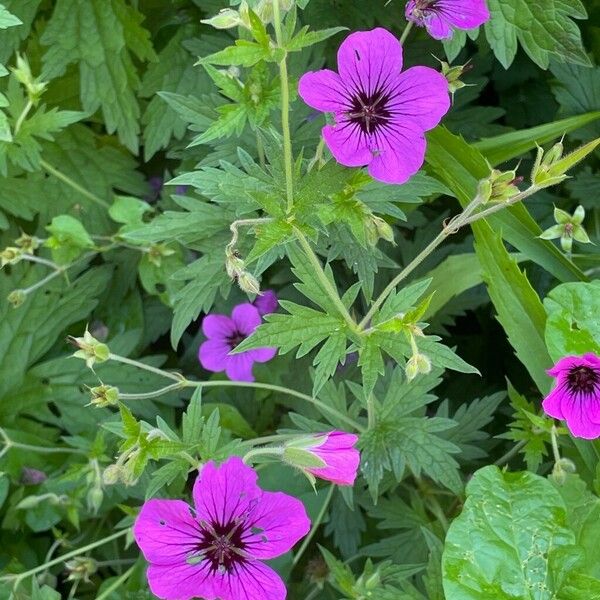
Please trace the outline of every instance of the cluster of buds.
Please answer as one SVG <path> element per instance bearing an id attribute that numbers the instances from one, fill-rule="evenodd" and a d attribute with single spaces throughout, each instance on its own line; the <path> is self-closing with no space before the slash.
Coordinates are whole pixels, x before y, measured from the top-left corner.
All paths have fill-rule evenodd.
<path id="1" fill-rule="evenodd" d="M 36 250 L 38 249 L 42 241 L 39 238 L 22 233 L 22 235 L 14 241 L 14 246 L 9 246 L 0 252 L 0 268 L 20 262 L 26 255 L 34 255 Z"/>
<path id="2" fill-rule="evenodd" d="M 249 29 L 253 28 L 250 17 L 250 9 L 246 0 L 242 0 L 238 11 L 231 8 L 222 9 L 219 13 L 211 18 L 200 21 L 217 29 L 229 29 L 240 26 Z M 258 17 L 262 23 L 267 24 L 273 22 L 273 7 L 272 0 L 260 0 L 254 8 L 253 11 Z M 294 0 L 280 0 L 280 10 L 285 13 L 290 10 L 294 4 Z"/>
<path id="3" fill-rule="evenodd" d="M 110 351 L 107 345 L 100 342 L 90 334 L 86 327 L 86 330 L 83 337 L 77 338 L 70 336 L 67 338 L 69 342 L 79 349 L 73 354 L 74 357 L 84 359 L 88 368 L 93 368 L 94 363 L 99 363 L 106 362 L 110 356 Z"/>
<path id="4" fill-rule="evenodd" d="M 226 270 L 229 277 L 237 282 L 240 288 L 243 291 L 249 294 L 260 294 L 260 285 L 256 277 L 246 270 L 244 261 L 239 256 L 237 251 L 229 244 L 226 249 Z"/>
<path id="5" fill-rule="evenodd" d="M 554 207 L 554 217 L 556 224 L 545 230 L 539 237 L 546 240 L 556 239 L 560 238 L 560 242 L 562 250 L 567 253 L 572 253 L 572 248 L 573 240 L 583 244 L 592 243 L 582 224 L 585 217 L 585 209 L 580 204 L 576 209 L 572 215 L 565 211 Z"/>
<path id="6" fill-rule="evenodd" d="M 29 64 L 26 58 L 17 55 L 16 62 L 16 67 L 12 69 L 12 71 L 17 79 L 25 88 L 30 102 L 35 106 L 37 105 L 47 87 L 47 82 L 43 82 L 38 78 L 33 77 Z"/>
<path id="7" fill-rule="evenodd" d="M 516 170 L 502 171 L 493 168 L 489 177 L 480 181 L 478 189 L 478 196 L 482 204 L 490 202 L 495 203 L 504 203 L 508 202 L 521 192 L 517 186 L 524 180 L 521 176 L 516 176 Z"/>

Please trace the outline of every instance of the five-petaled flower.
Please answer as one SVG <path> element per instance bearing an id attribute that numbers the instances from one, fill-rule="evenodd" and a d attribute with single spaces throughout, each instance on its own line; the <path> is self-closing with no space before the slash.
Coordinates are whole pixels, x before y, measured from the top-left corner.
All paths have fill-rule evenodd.
<path id="1" fill-rule="evenodd" d="M 423 163 L 426 145 L 424 133 L 437 125 L 450 106 L 447 80 L 439 73 L 428 67 L 414 67 L 402 72 L 402 48 L 398 40 L 385 29 L 377 28 L 370 31 L 353 33 L 344 40 L 338 51 L 338 73 L 327 69 L 304 74 L 299 83 L 299 94 L 308 105 L 320 111 L 334 113 L 336 125 L 326 125 L 322 131 L 325 142 L 337 161 L 348 167 L 369 166 L 369 173 L 373 178 L 387 183 L 400 184 L 405 182 L 420 169 Z"/>
<path id="2" fill-rule="evenodd" d="M 454 28 L 465 30 L 472 29 L 480 26 L 491 18 L 485 0 L 410 0 L 406 6 L 405 13 L 408 20 L 427 29 L 428 33 L 435 39 L 448 39 L 452 37 Z"/>
<path id="3" fill-rule="evenodd" d="M 276 572 L 261 562 L 288 552 L 310 530 L 310 522 L 302 502 L 281 492 L 266 492 L 257 486 L 257 474 L 237 457 L 232 457 L 218 468 L 211 461 L 203 467 L 193 487 L 194 509 L 182 500 L 151 499 L 144 504 L 133 528 L 133 535 L 150 565 L 147 574 L 150 589 L 159 598 L 167 600 L 188 600 L 199 597 L 208 600 L 284 600 L 286 593 L 285 585 Z"/>
<path id="4" fill-rule="evenodd" d="M 543 409 L 548 415 L 565 421 L 573 436 L 588 439 L 594 439 L 600 437 L 600 357 L 592 353 L 588 353 L 582 356 L 567 356 L 558 361 L 556 365 L 547 373 L 556 378 L 556 384 L 552 391 L 543 401 Z"/>
<path id="5" fill-rule="evenodd" d="M 213 314 L 207 315 L 202 322 L 202 330 L 207 339 L 199 348 L 199 360 L 202 366 L 209 371 L 218 372 L 225 371 L 230 380 L 254 382 L 253 367 L 254 362 L 264 363 L 272 359 L 277 352 L 277 348 L 260 348 L 234 354 L 229 353 L 235 348 L 261 324 L 261 316 L 258 309 L 250 303 L 244 303 L 235 306 L 230 317 L 225 315 Z"/>

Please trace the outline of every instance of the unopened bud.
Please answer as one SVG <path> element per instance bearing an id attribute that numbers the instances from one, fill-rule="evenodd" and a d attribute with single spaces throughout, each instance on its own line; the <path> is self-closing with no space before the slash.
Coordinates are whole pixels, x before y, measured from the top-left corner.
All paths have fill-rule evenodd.
<path id="1" fill-rule="evenodd" d="M 150 262 L 157 267 L 161 266 L 163 257 L 167 257 L 172 255 L 176 252 L 174 250 L 163 244 L 154 244 L 150 246 L 147 254 L 149 262 Z"/>
<path id="2" fill-rule="evenodd" d="M 229 29 L 243 24 L 243 22 L 238 11 L 228 8 L 227 8 L 222 10 L 216 15 L 211 18 L 201 20 L 201 23 L 207 24 L 217 29 Z"/>
<path id="3" fill-rule="evenodd" d="M 372 220 L 376 230 L 379 237 L 395 245 L 393 229 L 385 220 L 377 216 L 373 216 Z"/>
<path id="4" fill-rule="evenodd" d="M 237 279 L 239 287 L 245 292 L 249 294 L 255 294 L 255 295 L 260 293 L 260 285 L 257 279 L 253 275 L 246 271 L 244 271 L 239 275 Z"/>
<path id="5" fill-rule="evenodd" d="M 456 91 L 465 87 L 472 85 L 473 84 L 466 84 L 460 80 L 463 75 L 472 69 L 472 65 L 467 63 L 463 65 L 451 66 L 446 62 L 438 59 L 441 65 L 442 70 L 442 74 L 446 79 L 448 83 L 448 88 L 453 100 Z"/>
<path id="6" fill-rule="evenodd" d="M 105 468 L 102 474 L 102 480 L 105 485 L 113 485 L 120 481 L 122 473 L 122 468 L 116 464 L 112 464 Z"/>
<path id="7" fill-rule="evenodd" d="M 97 407 L 104 407 L 117 404 L 119 399 L 119 390 L 115 386 L 102 385 L 90 388 L 91 398 L 91 404 Z"/>
<path id="8" fill-rule="evenodd" d="M 86 498 L 88 509 L 95 514 L 97 514 L 102 504 L 104 498 L 104 494 L 102 488 L 97 486 L 93 486 L 89 491 Z"/>
<path id="9" fill-rule="evenodd" d="M 41 241 L 40 239 L 34 236 L 30 236 L 27 234 L 23 233 L 20 237 L 15 240 L 15 244 L 21 248 L 24 252 L 28 254 L 33 254 L 40 247 Z"/>
<path id="10" fill-rule="evenodd" d="M 225 265 L 228 276 L 232 279 L 236 279 L 244 272 L 245 268 L 245 264 L 243 260 L 239 257 L 235 251 L 228 251 L 226 254 L 226 261 Z"/>
<path id="11" fill-rule="evenodd" d="M 73 581 L 78 581 L 82 580 L 88 583 L 90 582 L 90 576 L 96 573 L 98 567 L 97 563 L 93 558 L 87 557 L 76 557 L 65 563 L 65 567 L 69 574 L 66 580 Z"/>
<path id="12" fill-rule="evenodd" d="M 490 175 L 487 179 L 480 181 L 478 190 L 480 197 L 482 203 L 489 202 L 507 202 L 520 192 L 516 185 L 522 181 L 522 177 L 518 177 L 515 170 L 503 172 L 495 169 L 493 169 Z"/>
<path id="13" fill-rule="evenodd" d="M 431 370 L 432 367 L 430 359 L 425 355 L 419 352 L 417 352 L 408 359 L 405 369 L 406 376 L 408 381 L 412 381 L 418 374 L 428 374 Z"/>
<path id="14" fill-rule="evenodd" d="M 314 453 L 302 448 L 290 446 L 284 448 L 282 457 L 284 461 L 293 466 L 300 469 L 319 469 L 327 466 L 326 462 Z"/>

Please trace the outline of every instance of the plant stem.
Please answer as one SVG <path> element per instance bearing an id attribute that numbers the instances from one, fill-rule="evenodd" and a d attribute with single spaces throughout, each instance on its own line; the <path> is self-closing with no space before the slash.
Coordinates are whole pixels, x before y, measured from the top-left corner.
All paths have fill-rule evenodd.
<path id="1" fill-rule="evenodd" d="M 279 0 L 273 0 L 273 23 L 275 31 L 277 46 L 284 51 L 283 57 L 279 63 L 281 94 L 282 127 L 286 186 L 287 212 L 290 213 L 293 207 L 294 198 L 293 191 L 293 161 L 291 139 L 289 116 L 289 106 L 290 102 L 288 72 L 287 67 L 287 52 L 283 46 L 283 38 L 280 7 Z"/>
<path id="2" fill-rule="evenodd" d="M 265 154 L 264 149 L 263 142 L 258 130 L 256 132 L 256 140 L 257 152 L 260 166 L 264 169 L 266 165 L 265 158 Z"/>
<path id="3" fill-rule="evenodd" d="M 110 542 L 128 533 L 130 529 L 126 529 L 114 533 L 107 537 L 89 544 L 81 548 L 74 550 L 52 560 L 27 571 L 23 573 L 1 577 L 0 578 L 0 582 L 4 581 L 5 582 L 14 581 L 14 585 L 13 590 L 23 580 L 38 573 L 58 564 L 60 564 L 71 558 L 87 552 L 95 548 Z"/>
<path id="4" fill-rule="evenodd" d="M 407 38 L 414 25 L 413 21 L 408 21 L 407 24 L 404 29 L 399 41 L 400 44 L 403 45 Z"/>
<path id="5" fill-rule="evenodd" d="M 26 261 L 46 266 L 56 271 L 63 272 L 64 268 L 49 260 L 34 255 L 24 254 L 21 258 Z"/>
<path id="6" fill-rule="evenodd" d="M 135 568 L 135 564 L 124 573 L 120 576 L 105 589 L 101 594 L 96 597 L 96 600 L 103 600 L 109 597 L 111 593 L 115 591 L 132 575 Z"/>
<path id="7" fill-rule="evenodd" d="M 4 444 L 4 448 L 0 453 L 0 457 L 4 455 L 10 448 L 15 448 L 27 451 L 35 452 L 41 454 L 56 454 L 60 453 L 73 454 L 78 454 L 87 455 L 84 451 L 79 449 L 71 448 L 46 447 L 21 443 L 13 441 L 7 434 L 4 429 L 0 428 L 0 436 Z"/>
<path id="8" fill-rule="evenodd" d="M 560 453 L 558 445 L 558 438 L 557 429 L 555 425 L 553 425 L 551 431 L 551 442 L 553 453 L 555 463 L 560 463 L 561 459 Z"/>
<path id="9" fill-rule="evenodd" d="M 525 440 L 520 440 L 519 442 L 512 446 L 512 448 L 506 452 L 506 453 L 493 463 L 495 465 L 501 467 L 507 463 L 526 445 L 527 441 Z"/>
<path id="10" fill-rule="evenodd" d="M 254 446 L 271 443 L 277 443 L 282 442 L 286 440 L 293 439 L 299 437 L 298 434 L 273 434 L 275 435 L 264 436 L 248 440 L 243 441 L 242 444 L 252 446 Z"/>
<path id="11" fill-rule="evenodd" d="M 331 501 L 335 487 L 335 485 L 331 483 L 329 490 L 319 513 L 314 521 L 308 534 L 304 539 L 302 544 L 292 561 L 292 567 L 296 566 L 300 560 L 310 543 L 322 521 Z"/>
<path id="12" fill-rule="evenodd" d="M 312 266 L 316 275 L 325 291 L 332 301 L 347 324 L 351 331 L 357 331 L 357 326 L 341 300 L 337 291 L 325 273 L 317 256 L 314 252 L 309 242 L 299 229 L 295 228 L 294 230 L 302 248 Z"/>
<path id="13" fill-rule="evenodd" d="M 121 363 L 136 367 L 143 370 L 171 379 L 177 382 L 183 387 L 185 380 L 181 375 L 169 372 L 146 364 L 138 361 L 110 353 L 109 360 L 113 360 Z M 139 396 L 147 397 L 148 396 L 138 395 Z"/>
<path id="14" fill-rule="evenodd" d="M 40 166 L 48 172 L 96 204 L 105 208 L 109 208 L 110 204 L 103 199 L 87 190 L 45 161 L 41 159 Z"/>
<path id="15" fill-rule="evenodd" d="M 154 398 L 159 397 L 163 395 L 182 388 L 186 385 L 180 381 L 165 387 L 145 393 L 119 393 L 119 399 L 124 400 L 138 400 Z"/>
<path id="16" fill-rule="evenodd" d="M 20 115 L 19 116 L 15 125 L 14 131 L 14 135 L 17 135 L 23 123 L 30 111 L 33 106 L 33 102 L 29 99 Z"/>

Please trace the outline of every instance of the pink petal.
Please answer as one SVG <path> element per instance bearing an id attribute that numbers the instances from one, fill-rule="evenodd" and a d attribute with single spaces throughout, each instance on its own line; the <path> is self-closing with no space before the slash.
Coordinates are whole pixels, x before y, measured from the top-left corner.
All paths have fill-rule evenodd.
<path id="1" fill-rule="evenodd" d="M 255 379 L 253 373 L 253 368 L 254 360 L 252 355 L 252 351 L 248 351 L 237 354 L 234 354 L 227 357 L 227 362 L 225 371 L 229 379 L 233 381 L 253 382 Z"/>
<path id="2" fill-rule="evenodd" d="M 261 295 L 257 296 L 253 303 L 256 308 L 261 316 L 265 315 L 270 314 L 276 311 L 278 307 L 278 299 L 276 293 L 272 290 L 265 290 Z"/>
<path id="3" fill-rule="evenodd" d="M 252 515 L 246 526 L 247 533 L 244 537 L 244 542 L 248 545 L 247 550 L 253 558 L 264 559 L 271 559 L 287 552 L 302 538 L 309 532 L 311 524 L 303 504 L 300 500 L 280 492 L 264 492 Z"/>
<path id="4" fill-rule="evenodd" d="M 187 556 L 194 551 L 199 537 L 199 524 L 192 514 L 190 506 L 185 502 L 178 500 L 151 499 L 144 503 L 133 527 L 133 535 L 145 558 L 151 563 L 171 565 L 185 565 Z"/>
<path id="5" fill-rule="evenodd" d="M 408 119 L 413 123 L 419 125 L 425 132 L 437 126 L 450 107 L 450 99 L 447 80 L 439 72 L 427 67 L 413 67 L 400 74 L 394 86 L 395 97 L 389 104 L 389 108 L 393 110 L 398 120 Z"/>
<path id="6" fill-rule="evenodd" d="M 226 339 L 235 334 L 236 330 L 235 325 L 231 318 L 224 315 L 216 314 L 210 314 L 205 317 L 202 322 L 202 329 L 204 334 L 207 338 Z"/>
<path id="7" fill-rule="evenodd" d="M 586 439 L 594 439 L 600 437 L 600 424 L 591 421 L 589 411 L 590 408 L 589 403 L 584 401 L 580 398 L 565 398 L 561 406 L 567 425 L 573 436 Z"/>
<path id="8" fill-rule="evenodd" d="M 235 572 L 221 577 L 217 590 L 217 594 L 220 600 L 285 600 L 287 593 L 286 587 L 278 574 L 269 567 L 258 561 L 250 561 L 236 566 Z"/>
<path id="9" fill-rule="evenodd" d="M 277 353 L 277 348 L 265 347 L 267 348 L 260 348 L 248 351 L 248 353 L 253 361 L 256 362 L 262 363 L 270 361 Z"/>
<path id="10" fill-rule="evenodd" d="M 485 0 L 439 0 L 436 5 L 436 9 L 453 27 L 466 30 L 478 27 L 490 19 L 490 14 L 486 4 Z"/>
<path id="11" fill-rule="evenodd" d="M 359 125 L 347 121 L 343 121 L 333 126 L 329 124 L 323 128 L 322 132 L 324 140 L 337 162 L 345 166 L 352 167 L 357 167 L 366 165 L 370 163 L 373 157 L 372 153 L 368 146 L 369 140 L 361 131 Z"/>
<path id="12" fill-rule="evenodd" d="M 155 596 L 164 600 L 188 600 L 199 598 L 206 600 L 215 600 L 220 597 L 215 590 L 216 576 L 210 572 L 210 561 L 205 561 L 199 564 L 189 564 L 185 563 L 173 565 L 165 565 L 151 564 L 147 571 L 147 577 L 150 589 Z"/>
<path id="13" fill-rule="evenodd" d="M 232 312 L 232 319 L 238 332 L 247 336 L 254 332 L 254 330 L 261 324 L 261 318 L 257 308 L 250 303 L 244 303 L 235 306 Z"/>
<path id="14" fill-rule="evenodd" d="M 395 184 L 403 184 L 422 167 L 424 161 L 426 142 L 421 127 L 407 120 L 400 122 L 388 124 L 384 133 L 379 136 L 379 146 L 376 154 L 369 166 L 369 173 L 373 178 L 386 183 Z"/>
<path id="15" fill-rule="evenodd" d="M 341 79 L 349 89 L 364 91 L 368 96 L 398 75 L 402 67 L 402 48 L 396 37 L 388 31 L 382 28 L 376 28 L 370 31 L 356 32 L 348 36 L 341 45 L 338 52 L 338 69 Z"/>
<path id="16" fill-rule="evenodd" d="M 214 372 L 220 372 L 225 370 L 230 359 L 229 354 L 232 346 L 219 339 L 209 339 L 201 344 L 198 354 L 199 361 L 204 369 Z"/>
<path id="17" fill-rule="evenodd" d="M 564 417 L 561 406 L 563 398 L 566 396 L 564 389 L 560 386 L 556 386 L 547 397 L 543 400 L 542 405 L 544 412 L 550 416 L 557 419 L 564 419 Z"/>
<path id="18" fill-rule="evenodd" d="M 218 467 L 212 461 L 205 464 L 194 484 L 193 495 L 198 520 L 226 524 L 237 517 L 243 517 L 263 493 L 257 485 L 257 474 L 253 469 L 244 464 L 239 457 L 232 457 Z"/>
<path id="19" fill-rule="evenodd" d="M 333 482 L 339 485 L 353 485 L 356 478 L 358 467 L 360 463 L 360 452 L 354 447 L 359 438 L 356 435 L 343 432 L 332 432 L 327 435 L 325 442 L 318 446 L 308 449 L 312 452 L 326 463 L 326 466 L 321 468 L 311 468 L 307 470 L 317 477 Z"/>
<path id="20" fill-rule="evenodd" d="M 425 26 L 428 32 L 433 38 L 438 40 L 449 39 L 453 37 L 453 30 L 448 21 L 444 17 L 437 13 L 432 13 L 434 14 L 427 15 L 424 20 Z"/>
<path id="21" fill-rule="evenodd" d="M 326 69 L 318 71 L 305 73 L 300 79 L 298 87 L 298 93 L 307 105 L 317 110 L 324 112 L 336 112 L 348 109 L 348 93 L 344 84 L 338 74 L 333 71 Z"/>

